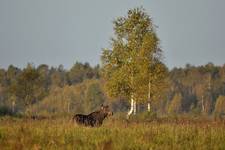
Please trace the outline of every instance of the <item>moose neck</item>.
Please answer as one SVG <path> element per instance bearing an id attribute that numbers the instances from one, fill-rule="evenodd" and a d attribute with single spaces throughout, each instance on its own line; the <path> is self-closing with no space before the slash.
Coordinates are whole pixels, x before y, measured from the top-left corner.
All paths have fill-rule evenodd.
<path id="1" fill-rule="evenodd" d="M 102 112 L 103 111 L 98 111 L 94 112 L 89 115 L 94 116 L 97 118 L 102 121 L 107 117 L 107 114 Z"/>

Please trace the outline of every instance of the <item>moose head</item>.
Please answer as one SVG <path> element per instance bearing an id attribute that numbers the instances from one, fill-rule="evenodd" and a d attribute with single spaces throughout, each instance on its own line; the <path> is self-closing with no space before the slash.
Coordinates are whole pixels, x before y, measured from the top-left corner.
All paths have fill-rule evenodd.
<path id="1" fill-rule="evenodd" d="M 113 114 L 112 110 L 111 112 L 109 106 L 107 105 L 104 106 L 102 103 L 100 110 L 100 113 L 101 111 L 104 115 L 104 116 L 108 117 L 106 116 L 112 116 Z"/>

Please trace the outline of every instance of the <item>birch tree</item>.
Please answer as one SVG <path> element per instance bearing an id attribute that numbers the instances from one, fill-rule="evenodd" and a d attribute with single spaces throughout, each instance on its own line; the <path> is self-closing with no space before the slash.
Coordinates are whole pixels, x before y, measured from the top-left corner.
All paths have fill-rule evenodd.
<path id="1" fill-rule="evenodd" d="M 114 36 L 111 40 L 111 48 L 103 49 L 102 56 L 102 75 L 106 82 L 105 86 L 108 94 L 113 97 L 124 97 L 130 100 L 131 107 L 127 115 L 128 119 L 132 113 L 136 114 L 136 103 L 143 101 L 150 101 L 151 95 L 154 95 L 155 88 L 157 83 L 163 79 L 167 70 L 165 65 L 162 62 L 162 52 L 159 47 L 159 40 L 156 34 L 154 26 L 150 17 L 143 8 L 136 8 L 128 11 L 127 16 L 121 17 L 116 18 L 113 23 Z"/>

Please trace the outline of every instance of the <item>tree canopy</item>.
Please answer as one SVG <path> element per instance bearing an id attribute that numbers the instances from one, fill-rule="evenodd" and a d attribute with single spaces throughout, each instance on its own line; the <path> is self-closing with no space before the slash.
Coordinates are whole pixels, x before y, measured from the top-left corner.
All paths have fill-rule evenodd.
<path id="1" fill-rule="evenodd" d="M 127 16 L 123 17 L 119 17 L 113 22 L 114 36 L 111 40 L 111 48 L 103 49 L 102 56 L 102 70 L 103 77 L 106 81 L 106 88 L 109 95 L 115 97 L 121 96 L 124 97 L 129 98 L 132 96 L 139 101 L 145 101 L 148 99 L 149 85 L 150 81 L 152 85 L 152 89 L 160 88 L 159 84 L 164 78 L 167 71 L 166 67 L 162 61 L 162 52 L 159 45 L 159 40 L 156 34 L 154 26 L 150 17 L 143 8 L 136 8 L 128 11 Z M 156 93 L 158 90 L 152 90 L 151 93 Z"/>

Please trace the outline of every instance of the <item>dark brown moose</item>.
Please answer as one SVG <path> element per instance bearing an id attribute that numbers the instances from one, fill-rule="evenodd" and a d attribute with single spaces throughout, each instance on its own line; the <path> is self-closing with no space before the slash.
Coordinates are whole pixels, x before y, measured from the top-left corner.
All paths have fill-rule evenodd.
<path id="1" fill-rule="evenodd" d="M 113 115 L 113 114 L 110 110 L 108 105 L 104 106 L 105 105 L 101 105 L 101 108 L 98 110 L 87 115 L 80 114 L 76 114 L 73 118 L 73 122 L 74 121 L 78 124 L 87 126 L 96 127 L 101 126 L 103 122 L 104 119 L 109 116 Z"/>

